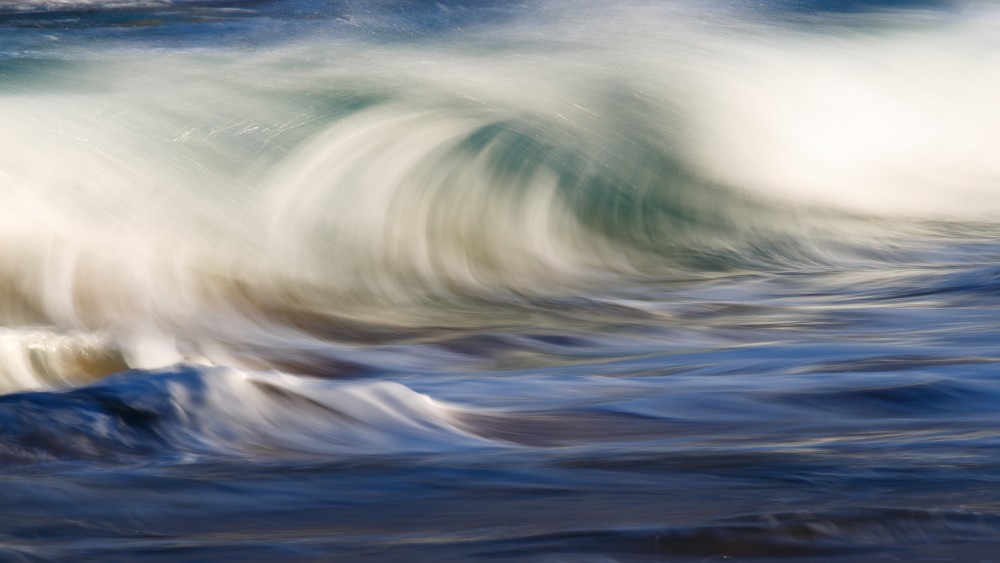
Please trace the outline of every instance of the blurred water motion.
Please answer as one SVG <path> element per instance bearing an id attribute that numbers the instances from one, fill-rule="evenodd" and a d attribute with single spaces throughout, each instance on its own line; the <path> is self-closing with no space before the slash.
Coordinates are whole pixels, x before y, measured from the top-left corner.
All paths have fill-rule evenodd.
<path id="1" fill-rule="evenodd" d="M 0 0 L 0 504 L 0 560 L 379 560 L 713 561 L 982 560 L 1000 553 L 1000 383 L 995 366 L 1000 358 L 1000 222 L 1000 12 L 991 3 L 966 1 L 581 2 L 90 0 Z"/>

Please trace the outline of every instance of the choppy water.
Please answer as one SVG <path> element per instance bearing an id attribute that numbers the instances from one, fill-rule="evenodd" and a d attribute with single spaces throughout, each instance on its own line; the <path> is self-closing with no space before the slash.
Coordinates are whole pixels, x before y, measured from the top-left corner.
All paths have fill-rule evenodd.
<path id="1" fill-rule="evenodd" d="M 719 1 L 347 1 L 0 0 L 0 505 L 0 561 L 522 560 L 531 561 L 979 561 L 1000 559 L 1000 12 L 992 2 Z"/>

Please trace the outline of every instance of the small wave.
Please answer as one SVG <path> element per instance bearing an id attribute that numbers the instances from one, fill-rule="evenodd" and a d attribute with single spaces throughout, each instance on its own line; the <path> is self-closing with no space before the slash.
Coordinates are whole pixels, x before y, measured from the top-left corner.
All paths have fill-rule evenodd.
<path id="1" fill-rule="evenodd" d="M 852 387 L 847 389 L 830 389 L 793 393 L 782 397 L 780 401 L 798 407 L 858 416 L 922 418 L 932 416 L 967 414 L 982 411 L 988 413 L 995 401 L 995 392 L 989 388 L 972 381 L 942 379 L 930 381 L 904 381 L 897 384 Z M 925 359 L 919 361 L 909 357 L 906 367 L 894 363 L 862 364 L 846 362 L 839 368 L 841 372 L 863 371 L 867 368 L 879 371 L 890 371 L 894 369 L 911 369 L 915 367 L 988 363 L 985 359 L 942 359 L 937 362 Z M 821 373 L 829 366 L 824 366 L 817 371 Z"/>
<path id="2" fill-rule="evenodd" d="M 168 372 L 129 372 L 89 386 L 58 392 L 17 393 L 0 397 L 0 422 L 6 430 L 0 454 L 7 462 L 78 459 L 113 462 L 155 459 L 159 456 L 222 456 L 273 457 L 410 454 L 500 445 L 467 432 L 459 418 L 461 408 L 413 391 L 397 382 L 337 383 L 273 373 L 187 368 Z"/>
<path id="3" fill-rule="evenodd" d="M 987 266 L 967 269 L 957 272 L 948 271 L 943 273 L 915 276 L 910 284 L 911 288 L 901 288 L 885 291 L 879 296 L 893 299 L 939 299 L 955 301 L 961 304 L 973 304 L 980 300 L 993 300 L 1000 291 L 1000 267 Z"/>

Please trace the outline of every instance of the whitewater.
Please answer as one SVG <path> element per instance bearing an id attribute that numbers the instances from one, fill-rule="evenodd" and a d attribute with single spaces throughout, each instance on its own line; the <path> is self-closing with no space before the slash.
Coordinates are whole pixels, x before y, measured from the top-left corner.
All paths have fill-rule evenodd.
<path id="1" fill-rule="evenodd" d="M 956 0 L 585 1 L 0 0 L 0 561 L 516 560 L 521 561 L 983 561 L 1000 554 L 1000 265 L 1000 11 L 994 3 Z"/>

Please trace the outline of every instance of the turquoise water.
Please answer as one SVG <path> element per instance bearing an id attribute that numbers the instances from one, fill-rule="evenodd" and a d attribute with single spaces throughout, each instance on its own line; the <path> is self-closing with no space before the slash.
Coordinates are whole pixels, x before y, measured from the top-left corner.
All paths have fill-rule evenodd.
<path id="1" fill-rule="evenodd" d="M 0 559 L 15 561 L 523 560 L 528 561 L 984 561 L 1000 552 L 998 336 L 1000 169 L 1000 44 L 995 7 L 984 2 L 496 2 L 126 1 L 0 1 L 0 504 Z"/>

